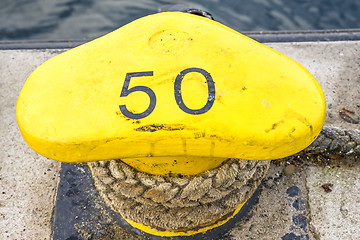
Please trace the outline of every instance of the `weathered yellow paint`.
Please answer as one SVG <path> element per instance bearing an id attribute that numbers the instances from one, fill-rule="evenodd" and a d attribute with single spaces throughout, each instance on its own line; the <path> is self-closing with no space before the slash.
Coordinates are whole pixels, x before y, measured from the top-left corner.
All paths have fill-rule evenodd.
<path id="1" fill-rule="evenodd" d="M 36 69 L 27 80 L 19 96 L 16 111 L 19 128 L 29 146 L 39 153 L 49 158 L 67 162 L 81 162 L 112 159 L 123 159 L 136 167 L 132 159 L 141 158 L 143 171 L 160 173 L 155 166 L 161 157 L 210 157 L 209 161 L 201 161 L 201 171 L 218 165 L 210 159 L 239 158 L 253 160 L 268 160 L 289 156 L 308 146 L 319 134 L 325 120 L 325 100 L 320 86 L 310 73 L 293 60 L 217 22 L 191 14 L 175 12 L 168 12 L 148 16 L 137 20 L 109 34 L 52 58 Z M 215 99 L 210 109 L 199 115 L 190 114 L 181 109 L 175 99 L 174 86 L 177 75 L 184 70 L 191 68 L 203 69 L 210 74 L 215 84 Z M 199 72 L 190 72 L 184 76 L 180 91 L 185 105 L 191 109 L 201 109 L 208 101 L 208 81 Z M 155 109 L 147 116 L 140 119 L 129 119 L 119 110 L 119 105 L 124 105 L 131 113 L 142 113 L 149 107 L 150 99 L 146 92 L 136 91 L 125 97 L 120 97 L 127 73 L 152 71 L 151 75 L 130 78 L 128 90 L 137 86 L 145 86 L 151 89 L 156 97 Z M 176 173 L 196 174 L 198 163 L 194 162 L 193 166 L 180 165 Z M 170 169 L 164 169 L 163 175 L 169 173 Z"/>
<path id="2" fill-rule="evenodd" d="M 152 157 L 136 158 L 126 158 L 122 159 L 122 161 L 136 169 L 138 171 L 156 175 L 162 175 L 175 176 L 179 174 L 184 175 L 195 175 L 217 167 L 221 165 L 228 158 L 202 157 L 177 156 L 175 157 L 156 157 L 155 156 L 153 160 Z"/>
<path id="3" fill-rule="evenodd" d="M 241 209 L 245 203 L 239 205 L 232 215 L 224 220 L 219 221 L 215 223 L 212 225 L 200 228 L 198 230 L 180 231 L 168 231 L 170 230 L 163 231 L 159 231 L 155 229 L 137 222 L 132 221 L 128 219 L 124 218 L 130 225 L 147 233 L 150 234 L 158 236 L 166 237 L 185 236 L 189 236 L 201 233 L 203 233 L 207 232 L 207 231 L 221 226 L 227 222 L 235 216 Z"/>

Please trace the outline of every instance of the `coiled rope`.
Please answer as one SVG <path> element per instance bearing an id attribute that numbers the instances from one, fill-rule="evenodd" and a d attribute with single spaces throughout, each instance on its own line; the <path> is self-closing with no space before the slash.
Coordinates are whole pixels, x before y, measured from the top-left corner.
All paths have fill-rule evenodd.
<path id="1" fill-rule="evenodd" d="M 114 211 L 118 212 L 125 218 L 156 229 L 160 231 L 165 230 L 180 231 L 195 230 L 200 227 L 211 225 L 232 215 L 238 205 L 245 202 L 254 192 L 267 172 L 270 161 L 254 161 L 235 159 L 229 159 L 220 167 L 194 176 L 172 177 L 163 177 L 139 172 L 130 167 L 119 160 L 96 162 L 89 163 L 94 178 L 95 184 L 104 200 Z"/>
<path id="2" fill-rule="evenodd" d="M 114 211 L 118 212 L 125 218 L 159 230 L 182 231 L 194 230 L 213 224 L 230 216 L 240 204 L 246 202 L 256 189 L 265 176 L 271 161 L 253 161 L 238 159 L 229 159 L 219 167 L 194 176 L 170 177 L 157 176 L 139 172 L 119 160 L 94 162 L 88 163 L 91 169 L 95 184 L 104 200 Z M 316 140 L 307 148 L 300 153 L 307 153 L 327 155 L 360 155 L 360 130 L 348 130 L 335 127 L 325 126 Z"/>

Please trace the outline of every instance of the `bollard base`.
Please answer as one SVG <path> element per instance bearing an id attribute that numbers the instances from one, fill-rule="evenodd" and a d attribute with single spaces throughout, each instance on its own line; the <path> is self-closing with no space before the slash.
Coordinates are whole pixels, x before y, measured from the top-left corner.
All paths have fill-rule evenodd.
<path id="1" fill-rule="evenodd" d="M 140 235 L 147 237 L 145 239 L 158 240 L 195 240 L 199 239 L 206 240 L 219 240 L 226 235 L 229 230 L 238 222 L 242 220 L 246 217 L 248 212 L 254 204 L 258 203 L 258 198 L 261 191 L 261 184 L 255 191 L 249 199 L 236 210 L 232 216 L 218 224 L 213 226 L 201 229 L 198 231 L 191 231 L 182 233 L 178 232 L 164 232 L 160 233 L 157 231 L 141 224 L 133 223 L 125 219 L 130 225 L 137 229 L 143 230 Z"/>
<path id="2" fill-rule="evenodd" d="M 254 192 L 267 172 L 270 161 L 252 161 L 237 159 L 230 159 L 219 167 L 194 176 L 169 177 L 156 175 L 152 175 L 137 171 L 119 160 L 96 162 L 89 163 L 96 186 L 107 205 L 120 214 L 133 226 L 149 234 L 165 237 L 182 236 L 189 236 L 206 232 L 211 229 L 219 227 L 234 217 L 242 208 L 244 204 Z"/>
<path id="3" fill-rule="evenodd" d="M 200 234 L 198 235 L 203 234 L 210 230 L 221 226 L 226 223 L 236 215 L 237 215 L 244 205 L 245 204 L 240 204 L 238 207 L 231 216 L 227 217 L 226 219 L 217 221 L 216 223 L 210 226 L 202 227 L 198 227 L 198 229 L 179 231 L 160 231 L 145 225 L 138 223 L 132 221 L 128 219 L 125 219 L 130 225 L 136 228 L 141 230 L 146 233 L 153 235 L 165 237 L 184 236 L 190 236 Z"/>
<path id="4" fill-rule="evenodd" d="M 188 239 L 201 239 L 210 240 L 221 239 L 233 226 L 237 222 L 245 218 L 250 208 L 258 202 L 258 195 L 263 188 L 259 187 L 236 215 L 220 226 L 202 233 L 189 236 L 182 236 L 162 237 L 147 233 L 130 225 L 120 214 L 112 210 L 104 201 L 95 187 L 93 179 L 90 170 L 86 164 L 82 163 L 62 163 L 62 167 L 60 175 L 60 179 L 54 212 L 53 227 L 53 240 L 72 239 L 92 239 L 90 240 L 117 239 L 139 240 L 148 239 L 154 240 L 167 239 L 177 240 Z"/>

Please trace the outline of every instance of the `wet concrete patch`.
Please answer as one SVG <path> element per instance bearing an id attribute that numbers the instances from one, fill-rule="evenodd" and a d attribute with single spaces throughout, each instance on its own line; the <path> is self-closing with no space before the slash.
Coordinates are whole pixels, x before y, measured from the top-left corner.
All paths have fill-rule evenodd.
<path id="1" fill-rule="evenodd" d="M 290 187 L 286 190 L 286 194 L 287 193 L 289 197 L 293 197 L 298 196 L 301 194 L 301 190 L 296 186 L 295 185 Z"/>

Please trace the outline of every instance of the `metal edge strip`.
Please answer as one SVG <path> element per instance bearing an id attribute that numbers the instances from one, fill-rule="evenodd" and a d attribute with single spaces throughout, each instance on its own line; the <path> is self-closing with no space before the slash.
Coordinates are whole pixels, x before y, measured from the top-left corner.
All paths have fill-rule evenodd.
<path id="1" fill-rule="evenodd" d="M 350 29 L 348 30 L 332 30 L 310 31 L 276 31 L 254 32 L 243 32 L 243 34 L 257 41 L 262 43 L 279 42 L 301 42 L 346 41 L 356 41 L 360 40 L 360 30 L 356 29 L 352 30 Z M 43 49 L 70 49 L 76 47 L 85 43 L 92 40 L 77 40 L 55 41 L 0 41 L 0 50 Z"/>

